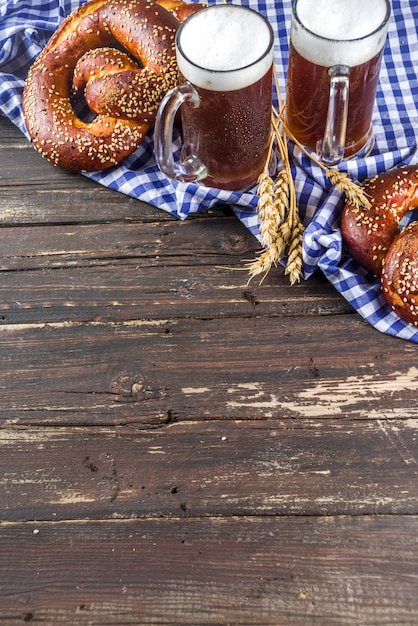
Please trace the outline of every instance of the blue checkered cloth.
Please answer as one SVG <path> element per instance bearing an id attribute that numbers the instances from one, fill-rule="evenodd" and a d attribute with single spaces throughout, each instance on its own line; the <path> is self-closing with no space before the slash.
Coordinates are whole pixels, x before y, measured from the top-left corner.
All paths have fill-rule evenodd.
<path id="1" fill-rule="evenodd" d="M 381 291 L 379 280 L 364 271 L 345 253 L 339 227 L 344 198 L 327 180 L 322 170 L 291 143 L 289 148 L 300 213 L 306 228 L 303 245 L 304 279 L 308 279 L 318 268 L 364 319 L 381 332 L 418 343 L 418 330 L 402 321 L 386 304 Z M 370 157 L 345 162 L 339 166 L 340 171 L 348 172 L 354 180 L 361 181 L 393 167 L 417 162 L 418 114 L 418 0 L 392 0 L 392 15 L 382 67 L 374 114 L 375 146 Z M 256 188 L 243 194 L 170 181 L 157 169 L 153 154 L 153 137 L 151 131 L 137 151 L 119 166 L 103 172 L 84 174 L 103 185 L 151 204 L 181 219 L 187 218 L 191 213 L 207 210 L 219 202 L 230 205 L 238 218 L 260 240 Z M 0 4 L 0 112 L 7 117 L 27 136 L 22 114 L 21 97 L 27 70 L 65 16 L 81 4 L 82 0 L 3 0 Z M 291 0 L 277 0 L 273 3 L 241 0 L 241 3 L 258 10 L 269 19 L 275 32 L 275 59 L 281 92 L 285 96 L 285 88 L 291 8 Z"/>

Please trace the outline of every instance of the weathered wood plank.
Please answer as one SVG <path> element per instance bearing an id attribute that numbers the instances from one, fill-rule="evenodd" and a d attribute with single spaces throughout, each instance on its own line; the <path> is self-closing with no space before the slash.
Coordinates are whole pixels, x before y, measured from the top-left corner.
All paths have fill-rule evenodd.
<path id="1" fill-rule="evenodd" d="M 0 324 L 21 324 L 72 321 L 122 321 L 132 319 L 163 319 L 185 317 L 223 318 L 232 316 L 325 315 L 333 315 L 353 312 L 350 305 L 339 295 L 333 287 L 318 276 L 293 286 L 283 277 L 283 269 L 276 268 L 261 286 L 254 281 L 248 285 L 246 272 L 233 271 L 233 260 L 224 260 L 224 267 L 213 265 L 200 266 L 193 263 L 193 255 L 182 259 L 183 264 L 166 267 L 170 259 L 149 260 L 149 264 L 143 259 L 127 259 L 118 263 L 101 261 L 105 264 L 82 267 L 79 260 L 77 271 L 72 267 L 63 268 L 5 272 L 0 274 Z"/>
<path id="2" fill-rule="evenodd" d="M 418 620 L 418 518 L 414 516 L 360 517 L 306 517 L 226 518 L 118 521 L 102 523 L 92 522 L 13 524 L 0 526 L 0 621 L 15 626 L 25 623 L 95 625 L 119 626 L 133 624 L 177 624 L 184 626 L 231 624 L 286 626 L 392 626 L 396 624 L 415 626 Z"/>
<path id="3" fill-rule="evenodd" d="M 136 259 L 139 265 L 144 264 L 148 265 L 157 262 L 173 265 L 191 265 L 220 264 L 227 259 L 235 259 L 235 263 L 241 263 L 243 258 L 255 256 L 255 251 L 259 249 L 257 241 L 241 223 L 234 218 L 208 220 L 176 221 L 169 224 L 156 222 L 152 224 L 117 224 L 49 226 L 45 227 L 5 228 L 0 231 L 1 249 L 0 270 L 21 270 L 50 267 L 75 267 L 82 264 L 122 261 L 126 259 Z"/>
<path id="4" fill-rule="evenodd" d="M 114 424 L 137 423 L 153 426 L 171 420 L 208 419 L 334 418 L 347 419 L 416 418 L 418 371 L 416 366 L 418 346 L 379 333 L 355 315 L 340 315 L 327 318 L 315 317 L 261 317 L 213 319 L 139 320 L 120 322 L 69 323 L 0 326 L 0 419 L 2 424 Z"/>
<path id="5" fill-rule="evenodd" d="M 0 225 L 5 226 L 15 226 L 36 224 L 77 223 L 95 222 L 99 223 L 118 220 L 127 222 L 137 220 L 152 222 L 156 220 L 171 222 L 174 218 L 167 213 L 133 198 L 129 198 L 86 179 L 80 175 L 69 180 L 64 180 L 61 185 L 62 190 L 52 188 L 58 183 L 52 173 L 46 172 L 42 168 L 40 175 L 47 176 L 46 182 L 30 185 L 22 186 L 22 179 L 15 179 L 12 188 L 4 185 L 4 178 L 0 182 Z"/>
<path id="6" fill-rule="evenodd" d="M 47 173 L 42 168 L 34 183 L 25 185 L 20 177 L 12 181 L 0 178 L 0 226 L 15 226 L 39 224 L 75 224 L 116 222 L 117 221 L 128 223 L 136 221 L 170 223 L 178 220 L 169 213 L 121 193 L 112 190 L 92 181 L 81 175 L 75 175 L 60 182 L 55 178 L 55 169 Z M 197 219 L 211 219 L 215 216 L 231 216 L 231 210 L 225 206 L 219 205 L 207 211 L 189 216 L 187 222 Z M 16 158 L 14 151 L 9 158 Z M 39 181 L 39 176 L 45 177 Z"/>
<path id="7" fill-rule="evenodd" d="M 0 229 L 2 280 L 0 284 L 0 310 L 4 321 L 15 323 L 42 321 L 109 319 L 127 319 L 144 316 L 191 315 L 199 316 L 299 314 L 333 314 L 353 310 L 322 276 L 315 276 L 310 282 L 291 287 L 281 268 L 274 269 L 261 286 L 255 279 L 248 285 L 249 274 L 244 268 L 244 259 L 254 259 L 259 243 L 235 217 L 218 217 L 212 215 L 184 222 L 116 223 L 58 225 L 54 224 Z M 73 206 L 73 191 L 67 201 Z"/>
<path id="8" fill-rule="evenodd" d="M 417 346 L 382 335 L 365 324 L 321 276 L 291 288 L 279 268 L 260 287 L 256 280 L 247 286 L 245 273 L 234 271 L 259 248 L 257 242 L 224 206 L 180 222 L 166 213 L 46 163 L 8 121 L 0 117 L 0 496 L 0 622 L 13 626 L 23 623 L 121 625 L 136 624 L 271 624 L 275 626 L 385 626 L 418 624 Z"/>
<path id="9" fill-rule="evenodd" d="M 418 514 L 418 419 L 403 420 L 371 420 L 367 421 L 301 420 L 217 421 L 167 424 L 164 428 L 142 431 L 133 427 L 89 429 L 75 428 L 3 428 L 0 432 L 0 489 L 2 496 L 0 519 L 6 521 L 121 518 L 259 515 L 313 515 Z"/>

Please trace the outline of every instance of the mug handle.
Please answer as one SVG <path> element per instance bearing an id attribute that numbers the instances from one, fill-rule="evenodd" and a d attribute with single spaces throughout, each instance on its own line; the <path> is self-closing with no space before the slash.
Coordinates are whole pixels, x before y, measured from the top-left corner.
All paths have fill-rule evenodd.
<path id="1" fill-rule="evenodd" d="M 200 99 L 198 94 L 192 84 L 187 81 L 183 84 L 179 85 L 168 92 L 163 99 L 158 110 L 155 124 L 154 141 L 155 156 L 157 164 L 160 170 L 170 178 L 182 182 L 196 182 L 207 177 L 208 173 L 206 166 L 193 154 L 182 160 L 175 162 L 172 149 L 173 139 L 173 131 L 176 114 L 181 105 L 187 101 L 192 107 L 198 107 L 200 103 Z"/>
<path id="2" fill-rule="evenodd" d="M 349 66 L 337 65 L 330 68 L 328 72 L 331 78 L 330 85 L 329 103 L 325 129 L 323 139 L 318 141 L 317 146 L 317 152 L 325 165 L 335 165 L 341 162 L 344 156 L 348 110 L 349 88 Z"/>

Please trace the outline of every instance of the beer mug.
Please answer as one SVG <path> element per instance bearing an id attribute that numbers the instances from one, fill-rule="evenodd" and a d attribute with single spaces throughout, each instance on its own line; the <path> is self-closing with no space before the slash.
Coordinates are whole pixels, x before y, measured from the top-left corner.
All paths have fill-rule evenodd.
<path id="1" fill-rule="evenodd" d="M 197 182 L 222 189 L 243 190 L 252 186 L 264 168 L 269 152 L 271 128 L 273 43 L 274 39 L 272 28 L 268 21 L 256 11 L 237 5 L 220 4 L 205 8 L 188 17 L 180 26 L 176 35 L 176 51 L 180 78 L 178 87 L 171 90 L 164 98 L 157 114 L 154 137 L 156 161 L 161 171 L 172 179 L 184 182 Z M 181 112 L 182 146 L 180 159 L 175 160 L 173 153 L 173 132 L 179 107 Z"/>
<path id="2" fill-rule="evenodd" d="M 294 0 L 292 15 L 286 96 L 285 121 L 290 133 L 303 145 L 315 152 L 326 165 L 335 165 L 345 158 L 369 154 L 374 144 L 372 119 L 381 63 L 391 10 L 390 0 Z"/>

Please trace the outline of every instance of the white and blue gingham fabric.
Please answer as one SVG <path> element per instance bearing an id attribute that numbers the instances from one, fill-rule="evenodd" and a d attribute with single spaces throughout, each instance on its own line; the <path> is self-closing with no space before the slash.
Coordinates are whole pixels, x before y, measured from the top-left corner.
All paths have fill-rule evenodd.
<path id="1" fill-rule="evenodd" d="M 418 343 L 418 329 L 403 322 L 386 304 L 380 288 L 380 281 L 360 268 L 344 251 L 339 224 L 344 198 L 327 180 L 322 170 L 290 143 L 289 147 L 300 213 L 306 228 L 303 245 L 304 263 L 304 278 L 308 279 L 318 268 L 364 319 L 381 332 Z M 393 167 L 417 162 L 418 116 L 418 0 L 392 0 L 392 14 L 382 67 L 374 114 L 375 146 L 370 157 L 345 162 L 339 166 L 340 171 L 348 172 L 354 180 L 361 181 Z M 137 151 L 119 166 L 103 172 L 85 174 L 99 183 L 160 208 L 183 220 L 193 212 L 205 211 L 218 203 L 227 203 L 247 228 L 259 239 L 256 187 L 246 194 L 169 181 L 157 168 L 153 155 L 153 139 L 151 131 Z M 21 97 L 27 70 L 65 16 L 82 4 L 82 0 L 1 0 L 0 5 L 0 112 L 7 117 L 27 136 L 22 114 Z M 275 32 L 275 59 L 281 92 L 285 97 L 285 89 L 291 9 L 291 0 L 276 0 L 270 3 L 263 0 L 241 0 L 241 3 L 258 10 L 269 19 Z"/>

